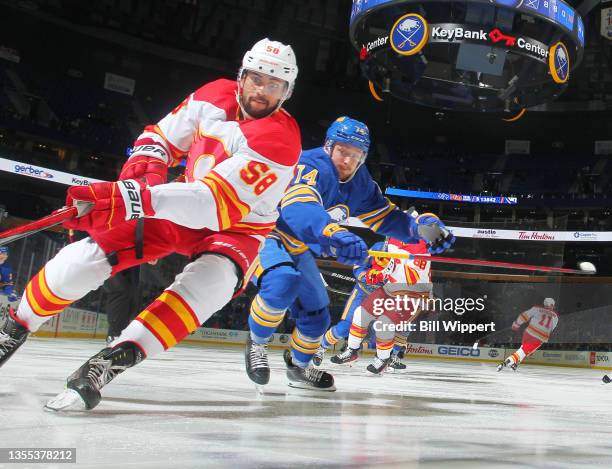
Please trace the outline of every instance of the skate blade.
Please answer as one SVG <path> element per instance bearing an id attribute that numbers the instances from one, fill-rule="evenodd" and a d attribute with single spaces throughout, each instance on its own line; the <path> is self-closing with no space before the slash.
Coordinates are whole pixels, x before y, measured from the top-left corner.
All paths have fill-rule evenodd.
<path id="1" fill-rule="evenodd" d="M 259 397 L 263 397 L 265 394 L 265 389 L 264 385 L 257 384 L 253 385 L 255 386 L 256 395 Z"/>
<path id="2" fill-rule="evenodd" d="M 67 389 L 47 402 L 43 409 L 48 411 L 57 412 L 67 410 L 87 410 L 85 403 L 79 394 L 74 389 Z"/>
<path id="3" fill-rule="evenodd" d="M 289 381 L 288 386 L 293 388 L 296 389 L 301 389 L 309 391 L 320 392 L 332 392 L 336 391 L 336 389 L 335 385 L 332 386 L 328 388 L 318 388 L 306 385 L 300 382 L 295 382 Z"/>
<path id="4" fill-rule="evenodd" d="M 359 360 L 353 360 L 353 361 L 342 363 L 335 363 L 330 361 L 330 365 L 334 366 L 335 367 L 345 367 L 352 368 L 353 366 Z"/>

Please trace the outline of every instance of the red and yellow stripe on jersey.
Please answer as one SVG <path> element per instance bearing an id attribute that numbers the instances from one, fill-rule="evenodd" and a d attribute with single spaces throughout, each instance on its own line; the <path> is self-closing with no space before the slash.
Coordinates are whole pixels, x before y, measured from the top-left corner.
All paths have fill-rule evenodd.
<path id="1" fill-rule="evenodd" d="M 274 228 L 276 224 L 275 222 L 267 223 L 256 223 L 241 222 L 233 224 L 230 231 L 240 233 L 255 235 L 267 236 Z"/>
<path id="2" fill-rule="evenodd" d="M 51 316 L 57 314 L 74 301 L 64 299 L 54 294 L 49 287 L 46 278 L 45 267 L 31 279 L 26 288 L 26 299 L 33 312 L 39 316 Z"/>
<path id="3" fill-rule="evenodd" d="M 393 211 L 397 207 L 389 199 L 385 198 L 387 201 L 388 205 L 378 209 L 359 215 L 357 217 L 373 231 L 376 232 L 380 227 L 384 221 L 384 218 Z"/>
<path id="4" fill-rule="evenodd" d="M 541 329 L 534 325 L 530 324 L 527 328 L 525 332 L 526 332 L 536 338 L 544 342 L 547 342 L 549 338 L 550 334 L 548 330 L 545 330 Z"/>
<path id="5" fill-rule="evenodd" d="M 407 284 L 412 285 L 418 283 L 420 279 L 420 276 L 417 270 L 413 268 L 406 264 L 404 264 L 405 275 L 407 282 Z"/>
<path id="6" fill-rule="evenodd" d="M 210 189 L 216 204 L 217 210 L 217 218 L 219 231 L 226 230 L 244 218 L 250 211 L 250 206 L 242 201 L 230 183 L 214 171 L 209 172 L 201 181 Z"/>
<path id="7" fill-rule="evenodd" d="M 166 290 L 146 309 L 137 316 L 136 320 L 143 324 L 159 341 L 165 350 L 175 345 L 192 332 L 198 328 L 200 324 L 196 314 L 182 297 L 175 292 Z"/>
<path id="8" fill-rule="evenodd" d="M 315 339 L 304 336 L 295 328 L 292 334 L 290 344 L 293 349 L 308 355 L 314 355 L 317 351 L 320 345 L 320 338 Z"/>
<path id="9" fill-rule="evenodd" d="M 379 350 L 387 350 L 391 349 L 394 345 L 394 340 L 387 341 L 383 341 L 377 338 L 376 341 L 376 348 Z"/>
<path id="10" fill-rule="evenodd" d="M 367 328 L 364 328 L 353 323 L 350 328 L 350 335 L 354 336 L 354 337 L 362 339 L 363 338 L 367 335 Z"/>

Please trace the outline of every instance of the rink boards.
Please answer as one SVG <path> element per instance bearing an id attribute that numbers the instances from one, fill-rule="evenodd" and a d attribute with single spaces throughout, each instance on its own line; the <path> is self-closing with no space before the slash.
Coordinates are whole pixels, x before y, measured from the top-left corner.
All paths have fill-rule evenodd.
<path id="1" fill-rule="evenodd" d="M 34 335 L 38 337 L 88 338 L 105 339 L 108 326 L 106 315 L 76 308 L 69 307 L 60 315 L 54 317 L 42 326 Z M 405 354 L 410 357 L 426 359 L 499 363 L 516 349 L 484 347 L 476 348 L 443 344 L 426 344 L 410 343 Z M 612 352 L 579 351 L 575 350 L 537 350 L 524 363 L 543 365 L 612 370 Z M 245 344 L 248 332 L 224 329 L 217 329 L 201 327 L 182 342 L 194 344 L 213 344 L 240 345 Z M 290 340 L 290 334 L 276 334 L 271 338 L 270 347 L 287 348 Z M 0 308 L 5 311 L 7 304 L 0 301 Z M 365 348 L 365 354 L 371 354 L 374 352 Z"/>

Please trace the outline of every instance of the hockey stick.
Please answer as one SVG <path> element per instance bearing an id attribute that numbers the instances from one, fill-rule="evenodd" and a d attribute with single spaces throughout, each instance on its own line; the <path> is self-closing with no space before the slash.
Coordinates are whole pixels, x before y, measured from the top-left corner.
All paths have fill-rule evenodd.
<path id="1" fill-rule="evenodd" d="M 350 277 L 341 275 L 334 272 L 324 271 L 320 271 L 320 275 L 325 287 L 329 291 L 346 296 L 350 296 L 352 292 L 347 292 L 330 287 L 323 275 L 324 274 L 328 275 L 345 280 L 355 282 L 355 279 Z"/>
<path id="2" fill-rule="evenodd" d="M 85 215 L 90 209 L 92 204 L 88 202 L 82 203 L 82 202 L 70 207 L 64 207 L 56 211 L 51 214 L 40 219 L 5 231 L 0 233 L 0 246 L 8 244 L 24 237 L 26 237 L 51 227 L 58 225 L 64 222 Z"/>
<path id="3" fill-rule="evenodd" d="M 508 327 L 501 330 L 492 332 L 474 342 L 473 347 L 471 347 L 475 350 L 479 347 L 481 346 L 484 341 L 497 335 L 501 336 L 506 333 L 511 329 L 511 326 Z"/>
<path id="4" fill-rule="evenodd" d="M 336 272 L 329 271 L 323 270 L 320 269 L 320 272 L 324 274 L 341 280 L 348 281 L 352 283 L 356 283 L 356 279 L 354 277 L 346 275 L 343 275 Z"/>
<path id="5" fill-rule="evenodd" d="M 580 263 L 585 264 L 583 268 L 579 269 L 575 269 L 523 264 L 495 261 L 455 258 L 419 254 L 397 253 L 391 253 L 371 250 L 367 252 L 370 256 L 383 257 L 388 257 L 402 259 L 412 259 L 443 263 L 479 266 L 534 271 L 581 275 L 592 275 L 596 273 L 595 267 L 589 263 Z"/>

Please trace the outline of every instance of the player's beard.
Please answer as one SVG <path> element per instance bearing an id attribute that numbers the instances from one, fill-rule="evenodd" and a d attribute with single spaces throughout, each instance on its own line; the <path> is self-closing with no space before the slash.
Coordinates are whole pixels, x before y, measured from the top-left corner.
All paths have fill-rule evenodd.
<path id="1" fill-rule="evenodd" d="M 260 97 L 251 97 L 246 99 L 242 98 L 241 99 L 243 107 L 247 114 L 253 118 L 257 119 L 266 117 L 276 110 L 276 108 L 278 105 L 278 101 L 272 104 L 271 104 L 269 99 L 264 98 Z M 264 109 L 259 106 L 255 107 L 252 103 L 258 102 L 263 104 L 264 102 L 266 105 Z"/>

